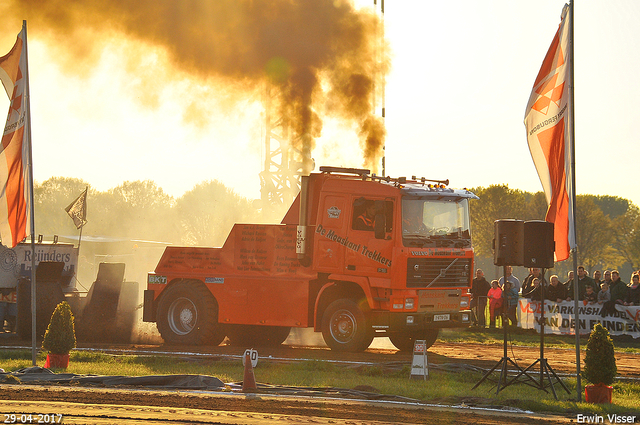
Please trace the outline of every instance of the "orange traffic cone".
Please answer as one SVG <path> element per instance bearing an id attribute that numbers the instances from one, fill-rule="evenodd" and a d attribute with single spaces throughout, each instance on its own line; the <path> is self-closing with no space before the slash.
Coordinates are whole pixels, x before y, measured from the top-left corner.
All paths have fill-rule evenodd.
<path id="1" fill-rule="evenodd" d="M 245 362 L 244 367 L 244 375 L 242 388 L 242 392 L 246 393 L 257 392 L 257 387 L 253 370 L 253 367 L 251 361 L 250 354 L 246 353 L 244 358 Z"/>

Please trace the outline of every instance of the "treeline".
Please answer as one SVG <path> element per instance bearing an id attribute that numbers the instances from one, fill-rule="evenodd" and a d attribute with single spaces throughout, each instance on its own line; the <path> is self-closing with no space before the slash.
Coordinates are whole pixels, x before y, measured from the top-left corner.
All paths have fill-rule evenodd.
<path id="1" fill-rule="evenodd" d="M 264 222 L 272 219 L 257 209 L 252 201 L 240 196 L 217 180 L 201 182 L 177 199 L 167 194 L 152 181 L 127 181 L 116 187 L 104 192 L 98 191 L 82 180 L 73 178 L 54 177 L 34 186 L 36 233 L 47 236 L 56 235 L 78 236 L 78 231 L 64 209 L 87 187 L 89 187 L 87 199 L 87 223 L 83 229 L 83 235 L 90 235 L 153 241 L 175 244 L 210 246 L 222 246 L 233 224 L 237 222 Z"/>
<path id="2" fill-rule="evenodd" d="M 628 276 L 623 270 L 631 271 L 640 268 L 640 208 L 626 199 L 613 196 L 578 195 L 576 209 L 578 257 L 578 262 L 591 272 L 596 269 L 620 269 L 623 280 L 628 281 Z M 544 220 L 547 208 L 544 192 L 532 193 L 510 188 L 506 185 L 494 185 L 487 187 L 478 187 L 471 190 L 481 198 L 471 202 L 471 221 L 473 240 L 476 256 L 476 263 L 482 267 L 491 267 L 493 260 L 492 242 L 494 237 L 494 222 L 499 219 Z M 566 281 L 567 272 L 574 266 L 572 257 L 557 264 L 551 272 L 558 275 L 561 281 Z"/>
<path id="3" fill-rule="evenodd" d="M 35 199 L 36 233 L 47 235 L 77 235 L 78 231 L 64 209 L 88 186 L 88 221 L 83 234 L 156 241 L 175 244 L 219 246 L 224 242 L 233 224 L 237 222 L 270 223 L 279 222 L 286 210 L 269 214 L 260 210 L 254 201 L 241 197 L 217 180 L 202 182 L 178 198 L 171 197 L 150 180 L 127 182 L 105 192 L 94 190 L 84 181 L 72 178 L 53 177 L 35 186 Z M 592 271 L 596 268 L 640 269 L 640 209 L 627 199 L 611 196 L 579 195 L 577 199 L 577 231 L 579 263 Z M 470 189 L 481 198 L 471 202 L 471 223 L 477 264 L 488 268 L 493 265 L 492 241 L 494 236 L 494 221 L 500 219 L 543 220 L 546 213 L 546 202 L 543 192 L 532 193 L 510 188 L 505 184 Z M 572 265 L 572 259 L 557 264 L 553 271 L 563 279 Z"/>

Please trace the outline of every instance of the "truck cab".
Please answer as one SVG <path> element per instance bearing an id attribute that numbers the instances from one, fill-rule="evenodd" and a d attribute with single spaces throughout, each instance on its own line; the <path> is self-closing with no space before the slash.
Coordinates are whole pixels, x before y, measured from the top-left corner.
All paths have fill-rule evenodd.
<path id="1" fill-rule="evenodd" d="M 446 188 L 445 182 L 430 183 L 423 179 L 395 179 L 367 176 L 367 170 L 338 169 L 321 167 L 322 174 L 311 176 L 307 185 L 309 194 L 319 192 L 317 197 L 308 197 L 307 201 L 318 205 L 299 209 L 309 211 L 307 228 L 302 233 L 307 235 L 304 245 L 312 247 L 301 256 L 309 256 L 313 268 L 336 286 L 350 287 L 350 281 L 358 284 L 345 292 L 362 292 L 359 309 L 364 311 L 374 336 L 388 336 L 398 349 L 411 350 L 416 339 L 426 340 L 429 347 L 436 339 L 440 328 L 469 326 L 469 290 L 473 276 L 473 258 L 469 214 L 469 200 L 478 197 L 469 191 Z M 331 320 L 319 316 L 329 306 L 317 305 L 316 330 L 322 330 L 323 321 L 333 323 L 324 339 L 333 349 L 341 346 L 334 341 L 350 339 L 349 332 L 358 326 L 352 318 L 358 316 L 352 311 L 339 310 Z M 336 174 L 356 175 L 360 178 L 336 178 Z M 369 226 L 363 226 L 363 215 L 370 219 Z M 370 340 L 366 335 L 363 344 Z"/>

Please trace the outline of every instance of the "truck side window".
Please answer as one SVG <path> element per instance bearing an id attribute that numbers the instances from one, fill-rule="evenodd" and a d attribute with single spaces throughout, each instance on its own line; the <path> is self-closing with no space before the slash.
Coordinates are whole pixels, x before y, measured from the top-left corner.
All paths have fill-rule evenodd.
<path id="1" fill-rule="evenodd" d="M 374 223 L 376 212 L 374 200 L 359 198 L 354 201 L 352 229 L 355 230 L 374 231 Z"/>
<path id="2" fill-rule="evenodd" d="M 358 198 L 354 202 L 352 224 L 352 230 L 358 230 L 373 231 L 376 215 L 384 215 L 386 223 L 386 233 L 391 232 L 393 227 L 393 201 L 384 201 L 384 211 L 378 211 L 374 200 L 362 198 Z"/>

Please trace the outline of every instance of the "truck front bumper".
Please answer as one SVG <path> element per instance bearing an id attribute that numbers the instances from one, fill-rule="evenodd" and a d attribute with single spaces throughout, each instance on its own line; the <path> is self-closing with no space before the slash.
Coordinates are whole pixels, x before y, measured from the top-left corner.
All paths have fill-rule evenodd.
<path id="1" fill-rule="evenodd" d="M 470 324 L 471 314 L 471 310 L 460 310 L 462 311 L 433 313 L 429 312 L 399 312 L 373 311 L 371 316 L 373 328 L 378 331 L 399 332 L 414 332 L 429 329 L 468 327 Z"/>

